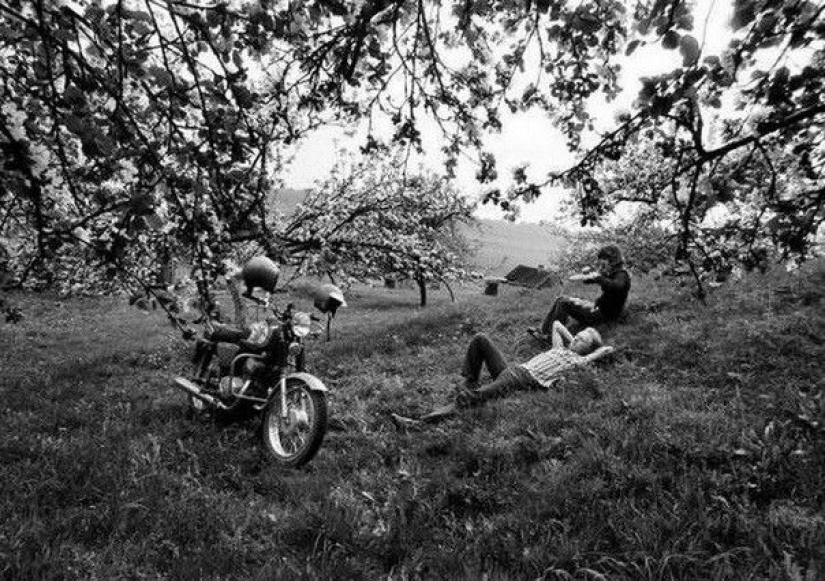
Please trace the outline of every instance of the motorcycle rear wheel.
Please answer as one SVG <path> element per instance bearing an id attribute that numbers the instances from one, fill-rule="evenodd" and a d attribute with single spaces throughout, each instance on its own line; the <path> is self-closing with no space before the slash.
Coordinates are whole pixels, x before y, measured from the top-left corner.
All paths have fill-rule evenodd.
<path id="1" fill-rule="evenodd" d="M 265 449 L 277 462 L 292 467 L 298 467 L 310 461 L 318 451 L 324 439 L 327 427 L 327 402 L 324 392 L 311 390 L 305 383 L 299 380 L 290 380 L 287 386 L 287 418 L 283 418 L 281 412 L 281 401 L 280 394 L 276 393 L 267 407 L 263 419 L 262 436 Z"/>

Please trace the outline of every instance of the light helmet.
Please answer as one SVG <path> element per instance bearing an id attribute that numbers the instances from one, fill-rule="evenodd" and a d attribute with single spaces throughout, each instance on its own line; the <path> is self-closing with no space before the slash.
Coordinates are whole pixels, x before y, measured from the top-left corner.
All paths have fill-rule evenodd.
<path id="1" fill-rule="evenodd" d="M 324 313 L 329 313 L 334 316 L 338 308 L 347 306 L 343 293 L 340 288 L 332 284 L 324 284 L 316 292 L 316 296 L 314 302 L 315 307 Z"/>

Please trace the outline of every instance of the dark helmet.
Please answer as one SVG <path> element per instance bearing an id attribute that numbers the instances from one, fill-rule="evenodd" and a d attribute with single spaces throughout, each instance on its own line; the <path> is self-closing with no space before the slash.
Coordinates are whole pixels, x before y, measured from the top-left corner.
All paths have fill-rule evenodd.
<path id="1" fill-rule="evenodd" d="M 620 249 L 615 245 L 608 245 L 603 247 L 598 251 L 597 258 L 600 259 L 604 259 L 608 261 L 613 268 L 623 263 L 623 258 Z"/>
<path id="2" fill-rule="evenodd" d="M 278 266 L 270 259 L 263 256 L 253 258 L 246 263 L 241 272 L 241 276 L 246 286 L 246 295 L 251 296 L 255 288 L 258 287 L 270 293 L 274 292 L 278 281 L 280 271 Z"/>
<path id="3" fill-rule="evenodd" d="M 338 308 L 347 306 L 343 293 L 337 286 L 330 284 L 325 284 L 318 289 L 314 302 L 315 307 L 324 313 L 329 313 L 334 315 Z"/>

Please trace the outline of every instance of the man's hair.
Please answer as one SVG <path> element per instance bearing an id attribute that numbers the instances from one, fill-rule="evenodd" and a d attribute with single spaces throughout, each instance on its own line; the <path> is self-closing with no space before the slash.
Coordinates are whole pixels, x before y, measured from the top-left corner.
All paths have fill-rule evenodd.
<path id="1" fill-rule="evenodd" d="M 597 258 L 600 259 L 606 259 L 613 267 L 624 263 L 622 254 L 617 245 L 608 245 L 603 247 L 598 251 Z"/>

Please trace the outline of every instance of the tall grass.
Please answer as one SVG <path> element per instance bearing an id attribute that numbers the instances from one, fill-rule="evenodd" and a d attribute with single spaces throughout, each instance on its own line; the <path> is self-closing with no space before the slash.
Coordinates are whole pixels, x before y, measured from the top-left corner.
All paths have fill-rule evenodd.
<path id="1" fill-rule="evenodd" d="M 822 400 L 823 322 L 822 293 L 825 271 L 821 265 L 792 278 L 778 271 L 718 289 L 705 306 L 664 282 L 636 278 L 626 322 L 605 332 L 618 354 L 608 363 L 568 377 L 556 391 L 519 393 L 424 430 L 398 430 L 389 420 L 389 412 L 418 414 L 447 399 L 456 381 L 464 347 L 474 332 L 487 332 L 510 355 L 523 328 L 540 321 L 558 291 L 529 292 L 507 287 L 497 299 L 466 287 L 455 305 L 439 296 L 428 309 L 416 309 L 414 291 L 356 289 L 336 320 L 332 342 L 315 344 L 309 363 L 331 388 L 331 428 L 320 454 L 303 470 L 286 470 L 269 463 L 258 444 L 255 422 L 223 425 L 185 419 L 184 398 L 171 385 L 171 378 L 186 367 L 188 351 L 156 313 L 143 314 L 114 299 L 61 301 L 44 297 L 19 297 L 28 316 L 20 325 L 0 327 L 0 417 L 0 577 L 10 579 L 206 578 L 301 579 L 666 579 L 729 578 L 820 579 L 825 573 L 825 439 Z M 593 289 L 574 285 L 563 292 L 586 295 Z"/>

